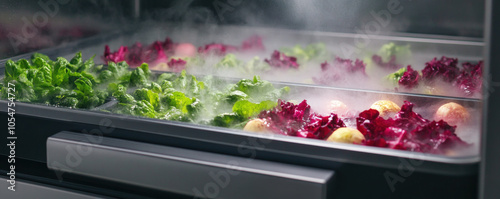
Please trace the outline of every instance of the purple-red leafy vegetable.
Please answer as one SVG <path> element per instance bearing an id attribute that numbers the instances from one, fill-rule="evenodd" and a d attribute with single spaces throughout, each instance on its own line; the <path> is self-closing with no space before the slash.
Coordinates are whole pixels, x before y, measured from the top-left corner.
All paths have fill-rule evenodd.
<path id="1" fill-rule="evenodd" d="M 172 55 L 174 51 L 175 45 L 170 39 L 171 38 L 166 38 L 165 42 L 157 41 L 146 47 L 144 47 L 141 42 L 137 42 L 133 45 L 129 47 L 121 46 L 118 51 L 111 53 L 109 48 L 110 47 L 106 46 L 103 58 L 105 62 L 110 61 L 115 62 L 126 61 L 130 66 L 135 67 L 139 66 L 143 63 L 154 64 L 168 61 L 168 56 Z"/>
<path id="2" fill-rule="evenodd" d="M 266 120 L 271 130 L 276 133 L 285 135 L 318 139 L 326 139 L 336 128 L 345 127 L 344 122 L 335 114 L 331 114 L 327 116 L 319 115 L 315 113 L 311 113 L 311 107 L 308 105 L 306 99 L 296 106 L 292 103 L 279 100 L 278 102 L 278 106 L 273 109 L 261 112 L 258 117 Z"/>
<path id="3" fill-rule="evenodd" d="M 306 120 L 308 119 L 311 107 L 307 104 L 306 100 L 302 101 L 300 104 L 296 105 L 290 102 L 285 102 L 281 100 L 278 100 L 278 106 L 273 109 L 261 112 L 258 117 L 266 120 L 270 124 L 270 128 L 276 133 L 285 135 L 296 136 L 298 130 L 303 127 Z"/>
<path id="4" fill-rule="evenodd" d="M 175 49 L 177 45 L 178 44 L 173 43 L 173 42 L 168 36 L 163 43 L 162 44 L 162 45 L 164 52 L 167 56 L 171 56 L 175 53 Z"/>
<path id="5" fill-rule="evenodd" d="M 159 41 L 157 41 L 155 42 L 145 50 L 145 55 L 144 59 L 145 59 L 147 63 L 164 62 L 165 62 L 168 60 L 163 48 L 163 43 Z"/>
<path id="6" fill-rule="evenodd" d="M 345 127 L 344 123 L 336 114 L 332 113 L 327 116 L 318 115 L 313 113 L 309 117 L 308 121 L 304 127 L 298 130 L 297 137 L 312 138 L 317 139 L 327 139 L 333 132 L 335 130 L 341 127 Z"/>
<path id="7" fill-rule="evenodd" d="M 135 44 L 131 46 L 129 52 L 126 57 L 126 62 L 131 66 L 138 66 L 144 62 L 142 55 L 143 48 L 142 43 L 136 42 Z"/>
<path id="8" fill-rule="evenodd" d="M 111 53 L 108 45 L 106 45 L 105 48 L 105 50 L 103 58 L 106 63 L 111 61 L 112 62 L 116 63 L 120 62 L 125 61 L 126 55 L 128 52 L 128 48 L 124 46 L 121 46 L 118 51 Z"/>
<path id="9" fill-rule="evenodd" d="M 255 35 L 250 37 L 246 40 L 242 42 L 241 49 L 241 50 L 246 51 L 260 51 L 265 50 L 265 48 L 262 42 L 262 38 L 259 36 Z"/>
<path id="10" fill-rule="evenodd" d="M 296 57 L 288 56 L 287 57 L 284 53 L 278 52 L 280 51 L 275 50 L 271 56 L 271 58 L 269 59 L 265 59 L 265 62 L 269 64 L 272 67 L 283 69 L 295 68 L 296 69 L 300 66 L 298 65 Z"/>
<path id="11" fill-rule="evenodd" d="M 354 61 L 348 59 L 344 59 L 336 57 L 332 65 L 325 61 L 325 62 L 321 64 L 321 68 L 322 72 L 319 77 L 313 77 L 313 81 L 318 84 L 330 85 L 334 82 L 344 78 L 346 73 L 351 74 L 359 73 L 366 76 L 365 70 L 366 64 L 362 61 L 358 59 Z"/>
<path id="12" fill-rule="evenodd" d="M 228 53 L 235 52 L 239 49 L 238 48 L 234 46 L 217 43 L 212 43 L 214 44 L 209 44 L 198 48 L 198 52 L 201 54 L 208 55 L 214 55 L 223 56 L 227 54 Z"/>
<path id="13" fill-rule="evenodd" d="M 422 152 L 441 153 L 448 149 L 458 146 L 467 146 L 468 144 L 461 140 L 455 133 L 456 126 L 451 126 L 443 120 L 437 121 L 439 122 L 433 121 L 426 124 L 418 126 L 407 136 L 410 141 L 411 139 L 414 145 L 408 145 L 407 147 L 409 150 Z"/>
<path id="14" fill-rule="evenodd" d="M 422 78 L 428 82 L 431 82 L 437 79 L 440 79 L 446 82 L 450 82 L 454 81 L 459 74 L 459 68 L 457 67 L 458 61 L 456 58 L 449 58 L 444 56 L 440 59 L 434 58 L 434 59 L 426 63 L 425 62 L 425 67 L 422 71 Z"/>
<path id="15" fill-rule="evenodd" d="M 185 69 L 185 66 L 187 62 L 186 61 L 179 58 L 180 59 L 171 59 L 167 64 L 172 70 L 174 72 L 180 72 Z"/>
<path id="16" fill-rule="evenodd" d="M 361 60 L 357 59 L 353 62 L 352 60 L 348 59 L 343 59 L 339 57 L 336 57 L 334 62 L 334 66 L 337 67 L 339 67 L 345 71 L 350 73 L 354 73 L 359 72 L 365 75 L 366 75 L 365 71 L 366 65 Z"/>
<path id="17" fill-rule="evenodd" d="M 152 64 L 161 62 L 165 62 L 168 60 L 166 54 L 164 53 L 163 46 L 162 42 L 157 41 L 152 44 L 146 48 L 143 48 L 142 44 L 138 42 L 131 47 L 129 51 L 127 62 L 130 66 L 138 66 L 144 63 Z"/>
<path id="18" fill-rule="evenodd" d="M 391 70 L 394 69 L 400 68 L 403 66 L 401 65 L 396 63 L 396 56 L 391 56 L 388 62 L 384 62 L 382 57 L 378 55 L 373 55 L 372 57 L 372 61 L 376 64 L 384 68 L 391 69 Z"/>
<path id="19" fill-rule="evenodd" d="M 463 141 L 454 133 L 456 128 L 455 126 L 451 126 L 444 121 L 430 121 L 425 119 L 417 113 L 413 112 L 413 104 L 409 102 L 405 102 L 400 111 L 394 118 L 384 119 L 380 117 L 377 110 L 371 109 L 361 112 L 356 119 L 358 129 L 365 137 L 364 145 L 381 147 L 404 150 L 441 154 L 456 146 L 467 146 L 468 144 Z"/>
<path id="20" fill-rule="evenodd" d="M 403 105 L 401 106 L 401 110 L 394 116 L 395 124 L 398 127 L 411 130 L 412 129 L 416 126 L 425 124 L 429 122 L 428 120 L 424 118 L 419 114 L 413 111 L 413 108 L 414 104 L 410 102 L 406 101 L 405 101 Z"/>
<path id="21" fill-rule="evenodd" d="M 321 68 L 322 71 L 326 71 L 331 68 L 331 65 L 326 61 L 320 64 Z"/>
<path id="22" fill-rule="evenodd" d="M 418 71 L 413 70 L 409 64 L 407 67 L 407 71 L 403 73 L 402 77 L 399 79 L 398 83 L 399 85 L 408 89 L 410 89 L 415 87 L 418 85 L 420 77 L 420 75 L 418 72 Z"/>
<path id="23" fill-rule="evenodd" d="M 460 74 L 456 79 L 454 83 L 454 85 L 458 87 L 458 89 L 468 96 L 472 95 L 477 92 L 481 92 L 482 82 L 482 74 L 483 62 L 481 61 L 476 64 L 475 65 L 468 62 L 462 64 L 463 68 Z"/>
<path id="24" fill-rule="evenodd" d="M 379 116 L 379 112 L 377 110 L 373 109 L 362 111 L 356 119 L 356 122 L 358 130 L 364 135 L 367 141 L 379 138 L 384 138 L 383 134 L 385 130 L 389 127 L 394 125 L 394 121 L 390 118 L 386 120 Z"/>

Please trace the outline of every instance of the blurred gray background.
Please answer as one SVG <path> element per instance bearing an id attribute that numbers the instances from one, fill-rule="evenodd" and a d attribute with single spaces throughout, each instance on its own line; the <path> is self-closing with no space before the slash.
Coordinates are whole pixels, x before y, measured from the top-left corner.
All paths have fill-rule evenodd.
<path id="1" fill-rule="evenodd" d="M 361 0 L 219 0 L 5 0 L 0 2 L 0 59 L 16 55 L 54 46 L 64 45 L 68 42 L 106 32 L 122 29 L 139 28 L 138 23 L 147 22 L 175 22 L 270 27 L 287 29 L 354 33 L 365 30 L 367 24 L 377 20 L 373 13 L 389 13 L 391 18 L 388 25 L 382 27 L 379 34 L 395 35 L 403 33 L 409 33 L 423 35 L 438 35 L 473 38 L 480 41 L 483 36 L 485 0 L 474 1 L 470 0 L 419 0 L 379 0 L 375 1 Z M 27 31 L 22 28 L 27 29 L 31 22 L 37 31 Z M 398 13 L 390 13 L 391 6 L 399 9 Z M 27 38 L 25 32 L 29 33 Z"/>

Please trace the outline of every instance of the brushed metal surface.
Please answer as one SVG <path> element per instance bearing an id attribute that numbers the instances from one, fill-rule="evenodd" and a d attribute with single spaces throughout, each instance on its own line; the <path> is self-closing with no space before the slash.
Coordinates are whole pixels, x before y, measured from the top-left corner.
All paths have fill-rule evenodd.
<path id="1" fill-rule="evenodd" d="M 94 136 L 86 135 L 68 132 L 61 132 L 47 139 L 47 163 L 49 168 L 66 172 L 110 180 L 164 191 L 196 196 L 202 198 L 206 197 L 227 198 L 303 198 L 320 199 L 327 197 L 327 191 L 333 184 L 334 171 L 291 165 L 191 150 L 143 143 L 111 138 L 104 138 L 98 143 L 94 143 L 88 140 L 99 140 Z M 79 156 L 80 161 L 72 162 L 71 155 L 68 151 L 86 151 Z M 57 167 L 55 163 L 64 164 L 68 163 L 68 167 Z"/>

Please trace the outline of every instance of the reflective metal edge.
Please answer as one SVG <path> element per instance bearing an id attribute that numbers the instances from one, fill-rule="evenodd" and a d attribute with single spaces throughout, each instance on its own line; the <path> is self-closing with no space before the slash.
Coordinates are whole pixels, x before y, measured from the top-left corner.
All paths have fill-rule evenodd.
<path id="1" fill-rule="evenodd" d="M 171 147 L 148 144 L 118 139 L 66 132 L 61 132 L 47 139 L 47 164 L 49 169 L 83 175 L 165 191 L 189 195 L 202 198 L 267 198 L 305 198 L 318 199 L 327 197 L 327 190 L 331 190 L 333 185 L 334 171 L 285 164 L 184 149 Z"/>
<path id="2" fill-rule="evenodd" d="M 308 157 L 322 160 L 382 167 L 396 169 L 399 163 L 401 158 L 408 158 L 426 161 L 426 163 L 414 168 L 419 171 L 443 175 L 466 175 L 477 172 L 475 165 L 480 161 L 479 156 L 452 157 L 439 155 L 418 153 L 414 152 L 358 145 L 325 142 L 320 140 L 305 139 L 287 136 L 276 135 L 267 137 L 259 137 L 274 143 L 267 146 L 265 150 L 270 151 L 291 154 L 295 156 Z M 97 125 L 104 119 L 111 122 L 115 127 L 142 132 L 146 134 L 161 134 L 166 136 L 206 142 L 221 145 L 235 147 L 241 143 L 241 138 L 252 137 L 257 137 L 254 133 L 246 132 L 241 130 L 231 129 L 164 120 L 145 118 L 101 112 L 48 106 L 18 102 L 16 102 L 16 114 L 31 116 L 70 122 L 74 122 Z M 6 112 L 7 102 L 0 99 L 0 111 Z M 172 131 L 165 131 L 170 128 L 182 129 L 182 132 Z M 309 148 L 313 147 L 315 151 L 305 150 L 306 147 Z"/>
<path id="3" fill-rule="evenodd" d="M 486 46 L 484 52 L 485 67 L 482 73 L 487 75 L 484 80 L 483 93 L 484 104 L 483 109 L 484 110 L 482 120 L 483 124 L 481 146 L 481 156 L 479 184 L 478 199 L 494 199 L 499 198 L 500 192 L 499 186 L 500 184 L 500 160 L 499 156 L 500 148 L 500 114 L 498 110 L 500 109 L 499 103 L 500 99 L 500 56 L 500 26 L 500 1 L 487 0 L 485 7 L 485 36 Z"/>

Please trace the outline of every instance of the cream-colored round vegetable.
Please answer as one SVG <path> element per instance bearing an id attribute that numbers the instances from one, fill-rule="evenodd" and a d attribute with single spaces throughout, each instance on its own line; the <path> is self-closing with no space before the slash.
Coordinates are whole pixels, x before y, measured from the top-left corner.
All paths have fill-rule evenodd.
<path id="1" fill-rule="evenodd" d="M 348 143 L 354 143 L 358 144 L 362 143 L 365 138 L 363 134 L 358 130 L 353 128 L 343 127 L 339 128 L 332 133 L 328 138 L 327 141 L 335 142 Z"/>
<path id="2" fill-rule="evenodd" d="M 167 63 L 163 63 L 162 61 L 162 63 L 158 63 L 158 64 L 150 68 L 152 70 L 164 71 L 168 71 L 169 69 L 169 65 L 168 67 Z"/>
<path id="3" fill-rule="evenodd" d="M 468 121 L 470 117 L 470 115 L 466 108 L 459 104 L 452 102 L 451 102 L 441 106 L 436 112 L 435 116 L 435 120 L 440 121 L 438 120 L 443 120 L 449 124 L 452 125 L 456 125 L 462 123 L 464 123 Z"/>
<path id="4" fill-rule="evenodd" d="M 337 115 L 343 116 L 347 114 L 348 110 L 348 108 L 346 104 L 341 101 L 337 100 L 332 100 L 331 102 L 330 100 L 329 111 L 332 113 L 339 114 Z"/>
<path id="5" fill-rule="evenodd" d="M 266 121 L 263 119 L 252 119 L 254 120 L 250 120 L 245 126 L 243 130 L 253 132 L 262 133 L 266 133 L 271 132 Z"/>
<path id="6" fill-rule="evenodd" d="M 175 56 L 180 57 L 192 57 L 196 55 L 197 51 L 197 49 L 193 44 L 189 43 L 181 43 L 177 45 L 176 46 L 174 50 Z"/>
<path id="7" fill-rule="evenodd" d="M 399 112 L 401 108 L 395 103 L 391 101 L 387 100 L 379 100 L 372 104 L 370 108 L 373 109 L 377 110 L 380 114 L 378 114 L 382 117 L 390 116 L 392 114 Z"/>

